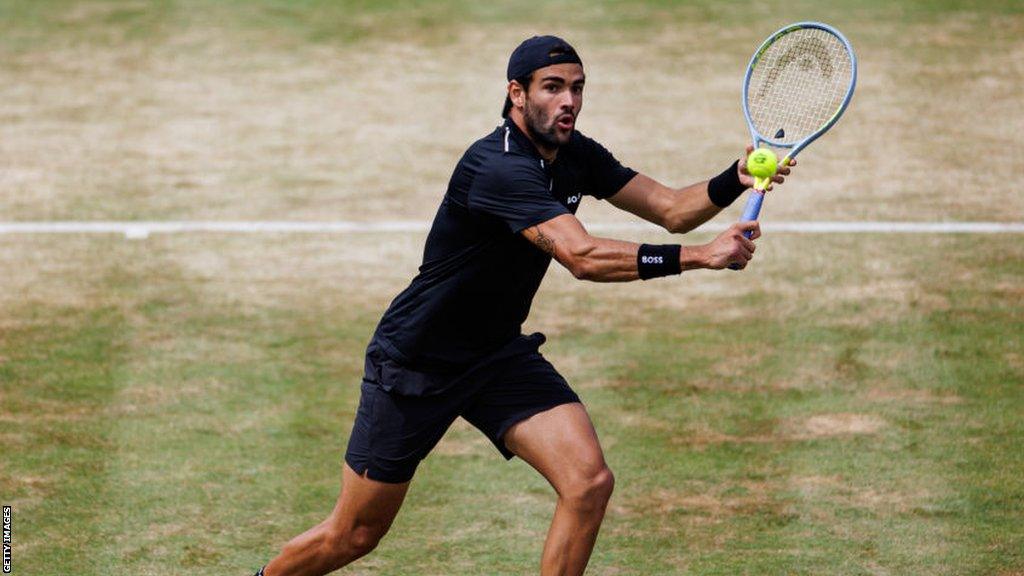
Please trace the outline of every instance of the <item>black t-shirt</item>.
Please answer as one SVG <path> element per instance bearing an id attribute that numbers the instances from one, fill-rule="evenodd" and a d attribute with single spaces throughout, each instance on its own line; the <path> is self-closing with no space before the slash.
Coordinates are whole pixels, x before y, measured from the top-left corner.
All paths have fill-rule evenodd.
<path id="1" fill-rule="evenodd" d="M 409 286 L 395 298 L 379 323 L 374 337 L 388 356 L 406 366 L 426 370 L 460 370 L 497 351 L 520 335 L 534 296 L 552 259 L 518 232 L 563 214 L 575 213 L 584 194 L 604 199 L 618 192 L 637 172 L 622 166 L 603 146 L 575 131 L 568 145 L 561 147 L 553 164 L 545 162 L 531 142 L 510 119 L 490 134 L 471 145 L 457 165 L 426 241 L 422 265 Z"/>

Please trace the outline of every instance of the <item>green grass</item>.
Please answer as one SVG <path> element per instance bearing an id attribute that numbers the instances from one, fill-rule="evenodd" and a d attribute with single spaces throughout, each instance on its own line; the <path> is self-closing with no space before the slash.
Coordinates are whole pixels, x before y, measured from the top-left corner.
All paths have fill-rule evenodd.
<path id="1" fill-rule="evenodd" d="M 767 239 L 759 268 L 744 274 L 701 274 L 616 291 L 590 285 L 582 295 L 576 282 L 557 272 L 544 287 L 532 326 L 550 333 L 546 352 L 577 387 L 593 415 L 619 483 L 592 564 L 593 574 L 1001 574 L 1024 568 L 1024 460 L 1018 447 L 1023 439 L 1021 253 L 1015 238 L 943 237 L 929 240 L 923 252 L 889 236 L 842 238 L 778 236 Z M 366 296 L 345 280 L 361 265 L 343 258 L 381 240 L 349 238 L 345 249 L 330 240 L 243 238 L 206 241 L 156 238 L 136 244 L 117 239 L 41 239 L 6 245 L 7 264 L 35 264 L 18 289 L 35 296 L 5 308 L 0 375 L 6 452 L 0 491 L 15 507 L 15 573 L 148 574 L 241 574 L 267 560 L 286 539 L 323 518 L 336 496 L 340 461 L 357 399 L 362 349 L 384 304 L 416 262 L 407 255 L 397 274 L 362 268 L 363 275 L 390 278 L 388 292 Z M 380 550 L 353 569 L 360 574 L 515 574 L 533 571 L 554 500 L 545 482 L 518 460 L 506 465 L 477 432 L 459 425 L 421 468 L 402 514 Z M 72 281 L 73 303 L 50 295 L 57 279 Z M 657 293 L 694 300 L 693 308 L 666 307 Z M 821 265 L 811 258 L 788 258 L 820 251 L 836 255 Z M 340 258 L 310 260 L 333 244 Z M 861 296 L 854 292 L 869 278 L 880 286 Z M 299 270 L 280 265 L 290 256 L 308 264 Z M 850 247 L 884 258 L 860 262 Z M 268 253 L 270 271 L 254 265 Z M 78 263 L 59 267 L 57 253 Z M 702 287 L 722 281 L 722 294 Z"/>

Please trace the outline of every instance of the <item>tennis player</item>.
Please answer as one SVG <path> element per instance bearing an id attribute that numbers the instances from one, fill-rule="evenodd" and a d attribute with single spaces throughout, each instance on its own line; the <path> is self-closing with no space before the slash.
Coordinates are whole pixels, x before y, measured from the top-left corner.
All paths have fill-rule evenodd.
<path id="1" fill-rule="evenodd" d="M 736 223 L 706 245 L 640 244 L 591 236 L 574 215 L 583 196 L 594 196 L 677 234 L 692 230 L 720 212 L 754 183 L 739 160 L 709 180 L 675 190 L 620 164 L 604 147 L 574 129 L 582 106 L 585 77 L 580 56 L 565 40 L 548 35 L 525 40 L 512 52 L 507 71 L 508 86 L 502 125 L 470 146 L 456 166 L 428 236 L 419 273 L 384 313 L 366 351 L 361 397 L 345 457 L 342 491 L 330 517 L 284 545 L 283 551 L 258 573 L 267 576 L 309 576 L 330 573 L 375 549 L 398 512 L 419 462 L 426 457 L 455 419 L 461 416 L 488 437 L 502 456 L 522 458 L 548 480 L 559 497 L 540 561 L 541 575 L 582 575 L 590 557 L 614 482 L 589 416 L 578 396 L 539 351 L 545 336 L 520 332 L 552 257 L 579 279 L 603 282 L 645 280 L 702 268 L 746 267 L 756 248 L 742 233 L 760 234 L 757 222 Z M 789 169 L 783 166 L 773 182 L 781 184 Z"/>

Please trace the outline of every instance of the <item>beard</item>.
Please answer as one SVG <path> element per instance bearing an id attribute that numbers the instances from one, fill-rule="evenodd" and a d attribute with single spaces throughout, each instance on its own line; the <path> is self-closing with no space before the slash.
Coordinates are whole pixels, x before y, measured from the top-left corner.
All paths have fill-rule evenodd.
<path id="1" fill-rule="evenodd" d="M 524 117 L 527 129 L 531 138 L 535 141 L 549 148 L 556 148 L 566 144 L 570 139 L 572 134 L 572 130 L 560 137 L 556 121 L 553 119 L 542 109 L 533 107 L 527 98 L 524 108 Z"/>

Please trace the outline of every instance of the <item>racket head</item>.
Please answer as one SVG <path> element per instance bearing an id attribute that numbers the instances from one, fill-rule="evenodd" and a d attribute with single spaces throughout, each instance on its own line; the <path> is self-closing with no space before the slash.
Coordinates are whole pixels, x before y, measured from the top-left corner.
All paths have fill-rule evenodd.
<path id="1" fill-rule="evenodd" d="M 835 28 L 819 22 L 799 22 L 778 30 L 762 43 L 751 59 L 745 76 L 743 90 L 743 110 L 755 147 L 762 144 L 781 149 L 789 149 L 786 159 L 792 159 L 804 148 L 832 127 L 848 106 L 856 86 L 857 60 L 849 41 Z"/>

